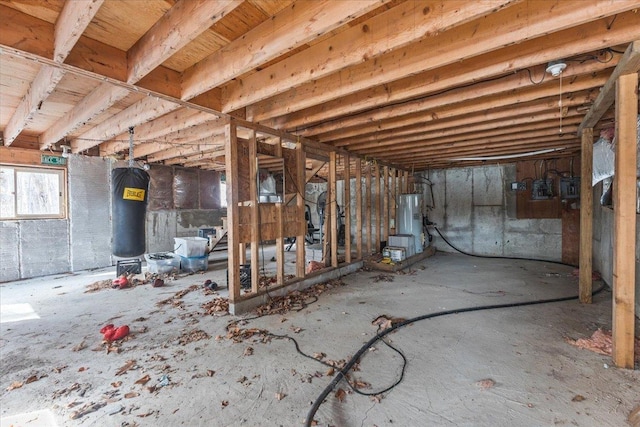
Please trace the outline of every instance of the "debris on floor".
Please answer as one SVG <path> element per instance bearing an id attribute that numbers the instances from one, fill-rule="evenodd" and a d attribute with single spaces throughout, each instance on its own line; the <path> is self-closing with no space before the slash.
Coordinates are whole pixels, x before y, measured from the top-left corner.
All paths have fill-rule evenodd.
<path id="1" fill-rule="evenodd" d="M 218 297 L 201 305 L 207 315 L 217 316 L 218 315 L 224 315 L 228 314 L 229 302 L 227 298 Z"/>
<path id="2" fill-rule="evenodd" d="M 178 338 L 178 343 L 184 346 L 185 345 L 192 342 L 208 339 L 210 339 L 210 335 L 205 332 L 201 330 L 194 329 L 185 333 Z"/>
<path id="3" fill-rule="evenodd" d="M 493 379 L 489 378 L 487 378 L 479 381 L 475 383 L 481 390 L 487 390 L 494 387 L 496 383 Z"/>
<path id="4" fill-rule="evenodd" d="M 381 315 L 372 321 L 372 325 L 377 326 L 379 331 L 382 331 L 390 328 L 407 320 L 403 318 L 389 316 L 385 314 L 386 315 Z"/>
<path id="5" fill-rule="evenodd" d="M 570 338 L 564 338 L 568 343 L 579 348 L 585 349 L 604 355 L 611 356 L 612 352 L 612 336 L 611 331 L 607 331 L 600 328 L 593 332 L 591 338 L 582 338 L 574 340 Z M 636 362 L 640 362 L 640 338 L 636 337 L 635 340 L 635 358 Z"/>
<path id="6" fill-rule="evenodd" d="M 390 275 L 384 274 L 379 274 L 375 276 L 372 279 L 374 283 L 383 282 L 392 282 L 394 281 L 394 277 Z"/>
<path id="7" fill-rule="evenodd" d="M 632 409 L 628 417 L 628 421 L 631 427 L 640 427 L 640 404 L 639 404 L 633 409 Z"/>

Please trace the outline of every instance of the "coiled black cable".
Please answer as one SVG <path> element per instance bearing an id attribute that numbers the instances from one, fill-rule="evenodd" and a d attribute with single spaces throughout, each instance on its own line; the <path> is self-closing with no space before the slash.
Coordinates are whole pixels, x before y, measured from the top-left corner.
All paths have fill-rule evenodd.
<path id="1" fill-rule="evenodd" d="M 346 379 L 346 375 L 367 351 L 372 346 L 378 341 L 390 333 L 400 328 L 419 321 L 447 315 L 456 314 L 495 309 L 518 307 L 574 300 L 579 299 L 578 295 L 572 296 L 555 298 L 511 303 L 488 305 L 455 309 L 440 311 L 419 316 L 405 320 L 396 324 L 389 328 L 379 332 L 359 349 L 354 355 L 336 375 L 331 382 L 322 392 L 314 402 L 305 420 L 305 426 L 309 427 L 313 426 L 314 416 L 325 399 L 342 379 Z M 453 246 L 442 234 L 438 229 L 434 227 L 438 233 L 449 246 L 461 253 L 470 256 L 484 258 L 494 258 L 546 262 L 575 267 L 574 265 L 569 264 L 558 261 L 553 261 L 538 259 L 512 257 L 494 256 L 486 256 L 467 253 Z M 592 292 L 593 296 L 604 290 L 605 286 L 604 282 L 599 288 Z"/>

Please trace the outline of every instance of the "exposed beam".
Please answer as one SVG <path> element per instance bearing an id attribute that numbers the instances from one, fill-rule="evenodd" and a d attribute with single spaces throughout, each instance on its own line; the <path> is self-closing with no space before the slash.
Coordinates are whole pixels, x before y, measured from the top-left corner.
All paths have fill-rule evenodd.
<path id="1" fill-rule="evenodd" d="M 165 14 L 132 46 L 127 55 L 128 71 L 127 83 L 135 83 L 161 64 L 186 45 L 239 5 L 241 0 L 180 0 Z"/>
<path id="2" fill-rule="evenodd" d="M 372 0 L 350 1 L 317 0 L 305 2 L 295 2 L 242 37 L 232 42 L 185 71 L 184 76 L 182 99 L 189 99 L 229 81 L 283 54 L 337 28 L 348 21 L 356 18 L 384 4 L 390 0 Z"/>
<path id="3" fill-rule="evenodd" d="M 318 79 L 350 66 L 356 65 L 416 42 L 432 34 L 440 33 L 472 20 L 482 17 L 521 0 L 495 0 L 479 2 L 471 2 L 459 0 L 427 0 L 405 2 L 346 30 L 297 54 L 242 79 L 231 82 L 224 88 L 223 111 L 232 111 L 294 88 L 309 81 Z"/>
<path id="4" fill-rule="evenodd" d="M 636 279 L 635 275 L 636 233 L 636 212 L 637 188 L 636 183 L 637 155 L 638 76 L 635 71 L 618 77 L 615 91 L 616 111 L 615 182 L 613 192 L 614 214 L 613 241 L 613 284 L 612 345 L 612 357 L 616 367 L 634 369 L 635 325 L 635 295 Z"/>
<path id="5" fill-rule="evenodd" d="M 40 148 L 45 149 L 54 144 L 68 135 L 106 110 L 112 105 L 130 94 L 129 90 L 125 88 L 114 86 L 108 83 L 101 83 L 98 87 L 74 106 L 72 110 L 41 134 L 39 138 Z"/>
<path id="6" fill-rule="evenodd" d="M 3 134 L 4 146 L 10 146 L 16 138 L 30 122 L 34 116 L 41 108 L 43 103 L 55 88 L 64 75 L 64 73 L 61 69 L 43 65 L 32 82 L 27 92 L 8 121 Z"/>
<path id="7" fill-rule="evenodd" d="M 63 62 L 102 5 L 105 0 L 69 0 L 65 2 L 55 24 L 54 35 L 54 54 L 53 59 L 58 62 Z"/>
<path id="8" fill-rule="evenodd" d="M 158 139 L 185 128 L 198 125 L 217 117 L 207 113 L 187 108 L 181 108 L 168 114 L 136 127 L 134 144 L 140 144 L 140 141 L 150 141 Z M 114 138 L 114 140 L 101 144 L 100 149 L 101 156 L 106 156 L 114 154 L 127 148 L 129 142 L 120 142 L 128 137 L 127 133 L 122 133 Z"/>
<path id="9" fill-rule="evenodd" d="M 338 130 L 342 132 L 348 128 L 372 122 L 377 122 L 420 111 L 429 111 L 447 105 L 470 101 L 474 99 L 481 99 L 486 96 L 501 94 L 512 95 L 516 91 L 546 88 L 547 91 L 557 93 L 559 89 L 557 80 L 545 75 L 546 64 L 512 74 L 508 74 L 499 78 L 493 77 L 481 81 L 471 82 L 461 81 L 462 87 L 447 90 L 445 93 L 439 94 L 424 93 L 421 98 L 397 104 L 393 104 L 355 115 L 350 115 L 345 118 L 326 122 L 305 130 L 303 133 L 308 136 L 312 135 L 322 139 L 324 134 Z M 620 56 L 616 55 L 609 61 L 588 61 L 584 63 L 571 62 L 569 67 L 564 71 L 563 76 L 566 86 L 564 92 L 576 92 L 572 85 L 574 78 L 579 76 L 583 80 L 595 77 L 595 73 L 601 73 L 615 66 Z M 534 81 L 529 74 L 538 78 L 538 82 Z M 539 76 L 543 76 L 544 80 L 540 82 Z M 593 82 L 593 86 L 597 86 L 597 82 Z"/>
<path id="10" fill-rule="evenodd" d="M 147 159 L 150 162 L 158 162 L 178 157 L 185 158 L 201 153 L 209 151 L 217 150 L 220 144 L 224 143 L 223 135 L 213 135 L 204 139 L 191 141 L 177 146 L 175 144 L 171 144 L 171 148 L 165 149 L 148 156 Z"/>
<path id="11" fill-rule="evenodd" d="M 342 115 L 351 114 L 389 103 L 397 103 L 401 101 L 502 75 L 562 57 L 570 57 L 578 54 L 590 52 L 612 45 L 626 43 L 640 37 L 640 14 L 627 12 L 617 16 L 614 24 L 610 26 L 611 19 L 602 19 L 551 34 L 541 36 L 533 40 L 506 47 L 495 53 L 486 54 L 433 70 L 423 72 L 424 68 L 411 77 L 375 87 L 330 101 L 329 97 L 322 95 L 325 78 L 316 84 L 303 85 L 295 90 L 273 97 L 266 101 L 247 107 L 248 116 L 267 125 L 278 128 L 295 129 L 307 126 Z M 344 75 L 345 80 L 343 85 L 347 87 L 353 78 Z M 312 99 L 317 107 L 309 108 Z M 369 70 L 375 74 L 380 74 L 380 70 Z M 428 57 L 425 63 L 431 63 Z M 308 135 L 302 131 L 300 135 Z"/>
<path id="12" fill-rule="evenodd" d="M 116 114 L 83 134 L 77 137 L 71 141 L 72 153 L 78 153 L 84 151 L 98 145 L 102 142 L 109 140 L 123 132 L 130 127 L 134 127 L 149 121 L 163 115 L 180 107 L 180 105 L 173 102 L 155 98 L 147 97 Z"/>
<path id="13" fill-rule="evenodd" d="M 593 128 L 604 114 L 613 104 L 615 100 L 615 89 L 617 80 L 620 76 L 633 73 L 637 73 L 640 69 L 640 40 L 636 40 L 628 46 L 623 56 L 614 70 L 609 79 L 604 86 L 589 112 L 585 115 L 584 119 L 578 129 L 578 134 L 580 134 L 584 128 Z"/>

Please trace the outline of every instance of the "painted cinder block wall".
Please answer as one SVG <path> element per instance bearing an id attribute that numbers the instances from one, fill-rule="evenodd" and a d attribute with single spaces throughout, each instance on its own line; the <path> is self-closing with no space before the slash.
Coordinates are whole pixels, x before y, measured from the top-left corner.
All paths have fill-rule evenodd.
<path id="1" fill-rule="evenodd" d="M 427 184 L 420 184 L 427 214 L 449 241 L 460 249 L 476 254 L 538 258 L 560 261 L 562 256 L 562 226 L 561 219 L 516 219 L 516 197 L 509 184 L 517 179 L 515 165 L 500 165 L 439 170 L 422 173 L 422 178 L 431 182 L 433 190 L 433 201 Z M 438 250 L 446 252 L 454 251 L 434 232 L 434 244 Z"/>

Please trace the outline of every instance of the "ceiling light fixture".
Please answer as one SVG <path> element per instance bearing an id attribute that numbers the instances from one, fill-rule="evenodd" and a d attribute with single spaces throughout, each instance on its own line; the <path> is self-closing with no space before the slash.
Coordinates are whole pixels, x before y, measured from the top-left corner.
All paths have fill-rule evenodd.
<path id="1" fill-rule="evenodd" d="M 563 135 L 562 128 L 562 118 L 563 114 L 562 103 L 562 72 L 566 69 L 567 65 L 563 60 L 558 60 L 549 62 L 547 67 L 546 72 L 551 74 L 554 77 L 560 77 L 559 111 L 559 135 Z"/>

